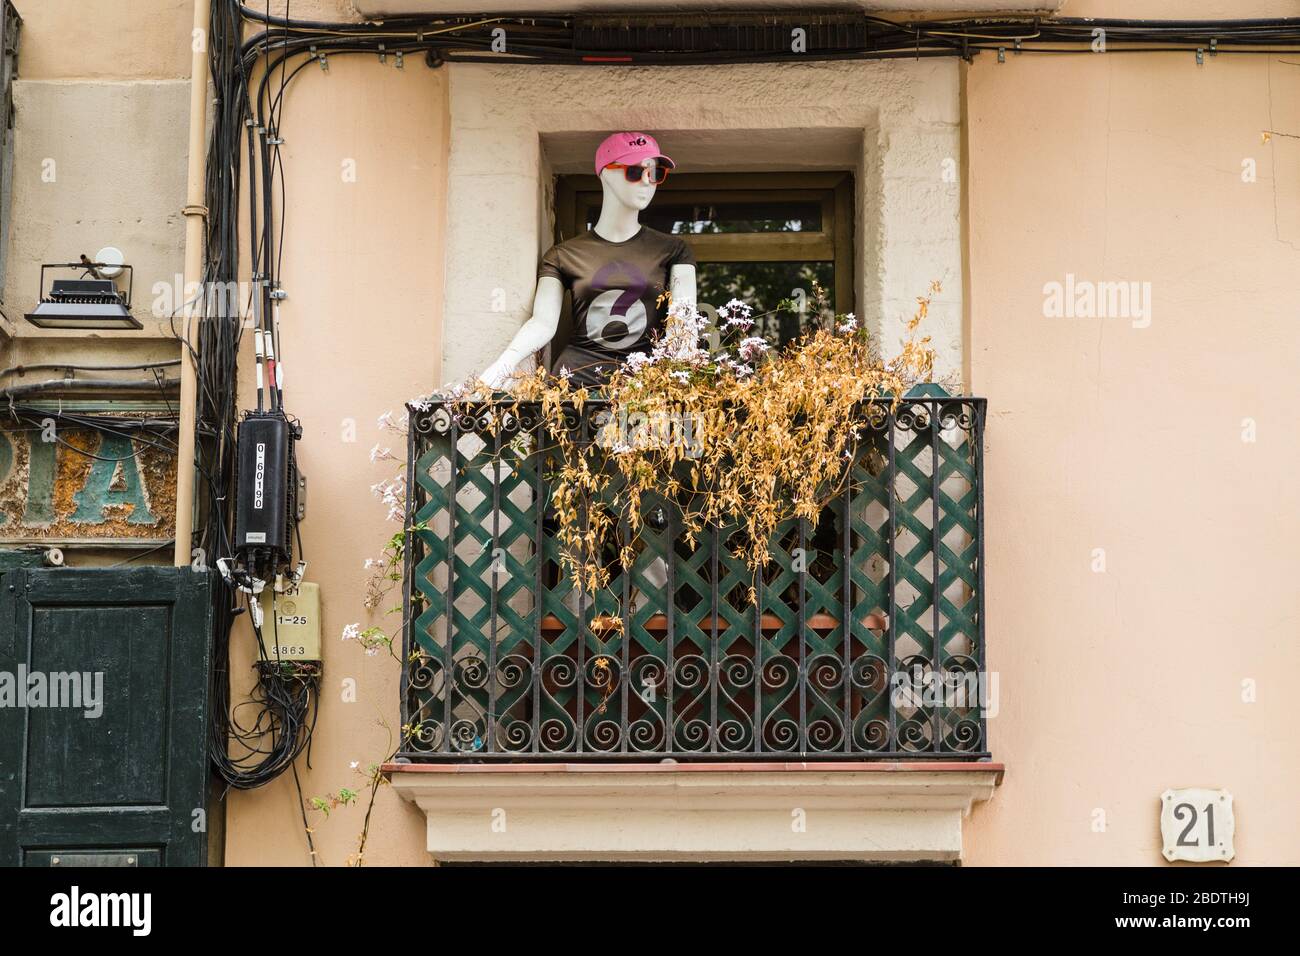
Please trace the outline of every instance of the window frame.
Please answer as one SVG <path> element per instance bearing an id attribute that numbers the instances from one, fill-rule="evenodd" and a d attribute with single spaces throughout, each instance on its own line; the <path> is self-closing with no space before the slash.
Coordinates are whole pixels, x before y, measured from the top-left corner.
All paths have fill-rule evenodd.
<path id="1" fill-rule="evenodd" d="M 674 173 L 657 189 L 656 200 L 662 197 L 673 202 L 812 201 L 822 205 L 822 229 L 817 232 L 772 232 L 682 235 L 699 262 L 832 261 L 835 277 L 834 299 L 839 313 L 857 312 L 853 206 L 854 184 L 852 172 L 835 170 L 802 172 Z M 596 175 L 560 175 L 555 182 L 555 242 L 559 242 L 583 232 L 581 210 L 589 203 L 599 206 L 602 188 Z"/>

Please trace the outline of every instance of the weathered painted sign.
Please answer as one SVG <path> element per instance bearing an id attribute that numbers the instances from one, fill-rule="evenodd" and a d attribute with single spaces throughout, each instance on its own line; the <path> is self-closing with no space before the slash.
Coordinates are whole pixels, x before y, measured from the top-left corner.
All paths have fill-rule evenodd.
<path id="1" fill-rule="evenodd" d="M 172 539 L 175 528 L 175 458 L 153 435 L 135 436 L 130 429 L 103 431 L 94 428 L 70 427 L 49 420 L 0 431 L 0 543 L 142 543 Z"/>

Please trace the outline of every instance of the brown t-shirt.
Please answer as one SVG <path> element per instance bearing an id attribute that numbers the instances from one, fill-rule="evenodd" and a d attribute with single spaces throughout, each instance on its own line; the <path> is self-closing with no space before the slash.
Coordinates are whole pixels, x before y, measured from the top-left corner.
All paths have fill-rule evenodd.
<path id="1" fill-rule="evenodd" d="M 643 226 L 633 237 L 621 242 L 608 241 L 592 231 L 552 246 L 543 257 L 537 275 L 557 277 L 572 296 L 573 336 L 564 350 L 552 359 L 552 372 L 568 369 L 575 384 L 591 386 L 602 384 L 617 365 L 621 364 L 631 352 L 647 352 L 652 335 L 664 327 L 668 303 L 659 299 L 668 287 L 670 269 L 677 264 L 695 265 L 694 257 L 684 240 Z"/>

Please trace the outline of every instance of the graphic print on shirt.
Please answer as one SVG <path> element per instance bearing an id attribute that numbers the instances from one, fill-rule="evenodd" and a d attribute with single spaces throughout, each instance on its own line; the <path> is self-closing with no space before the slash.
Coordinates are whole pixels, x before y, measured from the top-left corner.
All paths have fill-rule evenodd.
<path id="1" fill-rule="evenodd" d="M 632 351 L 647 351 L 666 320 L 667 307 L 662 298 L 676 264 L 694 265 L 694 258 L 684 240 L 643 226 L 633 238 L 615 244 L 602 238 L 592 230 L 552 246 L 542 257 L 537 276 L 557 278 L 571 295 L 571 336 L 549 360 L 553 372 L 567 371 L 574 385 L 599 386 Z"/>
<path id="2" fill-rule="evenodd" d="M 636 343 L 646 331 L 649 317 L 642 299 L 649 285 L 646 275 L 633 264 L 615 260 L 606 264 L 591 278 L 592 288 L 603 289 L 589 304 L 585 319 L 586 334 L 590 340 L 613 350 L 622 350 Z"/>

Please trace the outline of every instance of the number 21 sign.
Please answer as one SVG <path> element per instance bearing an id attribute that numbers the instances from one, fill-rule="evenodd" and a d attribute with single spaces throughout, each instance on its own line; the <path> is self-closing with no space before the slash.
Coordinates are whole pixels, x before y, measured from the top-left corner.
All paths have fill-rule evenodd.
<path id="1" fill-rule="evenodd" d="M 1199 788 L 1167 789 L 1161 796 L 1161 829 L 1163 840 L 1163 854 L 1169 862 L 1180 860 L 1193 862 L 1230 861 L 1235 854 L 1234 845 L 1235 824 L 1232 795 L 1225 790 Z"/>

